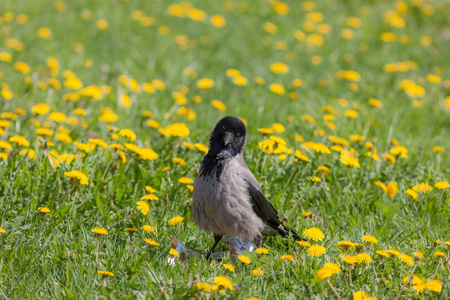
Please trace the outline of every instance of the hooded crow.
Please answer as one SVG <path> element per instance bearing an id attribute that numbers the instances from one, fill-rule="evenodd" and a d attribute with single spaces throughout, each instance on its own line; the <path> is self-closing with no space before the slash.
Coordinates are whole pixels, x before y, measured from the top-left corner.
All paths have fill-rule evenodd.
<path id="1" fill-rule="evenodd" d="M 245 163 L 243 154 L 246 140 L 246 127 L 239 118 L 228 116 L 219 121 L 211 133 L 210 138 L 210 148 L 202 162 L 199 173 L 196 179 L 193 192 L 193 217 L 196 224 L 200 227 L 214 234 L 215 242 L 212 248 L 206 257 L 208 259 L 223 236 L 235 236 L 252 241 L 260 247 L 263 235 L 272 235 L 279 234 L 287 238 L 291 234 L 294 238 L 299 239 L 298 234 L 283 225 L 276 210 L 263 194 L 257 181 Z"/>

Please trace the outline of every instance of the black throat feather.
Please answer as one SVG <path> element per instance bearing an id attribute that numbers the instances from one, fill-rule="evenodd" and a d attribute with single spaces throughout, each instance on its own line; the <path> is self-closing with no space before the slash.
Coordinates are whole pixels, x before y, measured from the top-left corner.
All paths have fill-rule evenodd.
<path id="1" fill-rule="evenodd" d="M 219 181 L 224 168 L 228 161 L 238 154 L 238 153 L 233 154 L 225 150 L 216 155 L 209 152 L 204 158 L 202 162 L 199 174 L 201 176 L 212 176 L 215 169 L 216 180 Z"/>

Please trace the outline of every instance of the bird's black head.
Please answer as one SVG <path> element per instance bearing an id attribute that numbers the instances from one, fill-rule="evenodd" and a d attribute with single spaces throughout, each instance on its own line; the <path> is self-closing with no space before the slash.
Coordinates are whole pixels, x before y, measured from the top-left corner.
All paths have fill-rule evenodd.
<path id="1" fill-rule="evenodd" d="M 246 133 L 246 128 L 244 124 L 239 118 L 228 116 L 221 119 L 217 124 L 214 129 L 211 133 L 210 140 L 210 154 L 219 155 L 219 154 L 232 157 L 243 151 L 245 145 Z"/>

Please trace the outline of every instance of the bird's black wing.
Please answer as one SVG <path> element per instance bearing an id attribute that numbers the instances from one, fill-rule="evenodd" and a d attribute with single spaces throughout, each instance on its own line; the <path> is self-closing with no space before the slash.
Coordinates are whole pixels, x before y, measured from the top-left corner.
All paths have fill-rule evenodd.
<path id="1" fill-rule="evenodd" d="M 261 191 L 254 186 L 247 180 L 249 194 L 252 202 L 254 212 L 267 224 L 278 232 L 282 236 L 286 237 L 291 233 L 294 238 L 298 239 L 300 238 L 298 234 L 283 225 L 279 218 L 278 214 L 276 210 L 270 202 L 265 197 Z"/>

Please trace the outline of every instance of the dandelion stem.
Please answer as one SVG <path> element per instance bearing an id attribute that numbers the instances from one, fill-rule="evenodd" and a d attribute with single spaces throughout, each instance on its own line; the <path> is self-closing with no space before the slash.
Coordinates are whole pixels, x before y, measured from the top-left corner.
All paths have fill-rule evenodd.
<path id="1" fill-rule="evenodd" d="M 118 153 L 122 147 L 122 144 L 116 151 L 111 158 L 102 176 L 102 181 L 103 181 L 108 170 L 113 161 L 118 154 Z"/>
<path id="2" fill-rule="evenodd" d="M 96 254 L 96 261 L 98 265 L 98 253 L 100 241 L 97 243 Z"/>
<path id="3" fill-rule="evenodd" d="M 151 211 L 150 208 L 148 214 L 150 223 L 153 228 L 154 228 L 154 226 L 151 214 Z"/>
<path id="4" fill-rule="evenodd" d="M 292 208 L 287 217 L 288 220 L 292 215 L 296 208 L 304 197 L 306 196 L 304 195 L 307 195 L 311 187 L 311 185 L 306 191 L 299 199 Z"/>
<path id="5" fill-rule="evenodd" d="M 441 204 L 442 198 L 443 198 L 444 190 L 444 188 L 441 193 L 440 198 L 438 202 L 438 206 L 437 204 L 438 208 Z"/>
<path id="6" fill-rule="evenodd" d="M 413 269 L 409 276 L 408 275 L 408 279 L 405 282 L 401 287 L 401 288 L 396 296 L 395 300 L 396 299 L 399 299 L 400 296 L 403 291 L 408 283 L 413 279 L 413 275 L 417 266 L 417 264 Z"/>
<path id="7" fill-rule="evenodd" d="M 342 299 L 335 288 L 334 287 L 331 283 L 327 277 L 327 282 L 334 293 L 336 295 L 338 299 Z"/>
<path id="8" fill-rule="evenodd" d="M 264 154 L 263 162 L 261 167 L 261 171 L 260 173 L 262 177 L 264 173 L 265 163 L 266 165 L 267 154 Z"/>
<path id="9" fill-rule="evenodd" d="M 351 269 L 352 265 L 350 264 L 348 264 L 349 279 L 349 284 L 352 285 L 352 276 Z"/>

